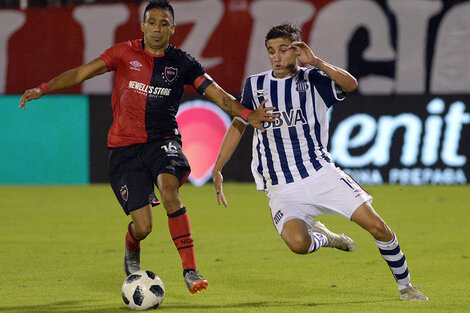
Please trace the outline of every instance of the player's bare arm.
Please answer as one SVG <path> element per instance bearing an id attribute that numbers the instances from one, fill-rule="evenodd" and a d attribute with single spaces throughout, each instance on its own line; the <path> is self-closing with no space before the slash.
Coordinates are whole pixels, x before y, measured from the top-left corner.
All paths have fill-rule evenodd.
<path id="1" fill-rule="evenodd" d="M 272 122 L 276 119 L 277 115 L 272 113 L 268 113 L 268 112 L 276 109 L 273 107 L 264 107 L 264 105 L 260 105 L 258 109 L 254 111 L 248 109 L 244 106 L 231 95 L 226 92 L 217 84 L 214 82 L 207 87 L 204 93 L 206 97 L 215 103 L 223 110 L 227 113 L 233 116 L 237 116 L 241 117 L 248 122 L 254 127 L 263 131 L 265 131 L 261 124 L 263 122 Z"/>
<path id="2" fill-rule="evenodd" d="M 241 139 L 246 128 L 246 125 L 239 120 L 234 118 L 231 125 L 227 131 L 221 144 L 217 158 L 216 162 L 213 169 L 212 174 L 213 183 L 216 190 L 217 195 L 217 199 L 219 206 L 222 202 L 226 208 L 227 206 L 227 202 L 224 195 L 223 190 L 223 177 L 221 171 L 232 155 L 237 147 Z"/>
<path id="3" fill-rule="evenodd" d="M 47 83 L 47 87 L 49 92 L 61 90 L 73 87 L 74 86 L 80 84 L 84 81 L 93 77 L 104 73 L 108 71 L 106 64 L 102 59 L 96 59 L 88 63 L 75 68 L 69 70 L 59 75 L 52 79 Z M 32 100 L 40 98 L 45 93 L 43 88 L 36 87 L 31 89 L 26 90 L 20 100 L 19 108 L 26 109 L 26 102 Z"/>
<path id="4" fill-rule="evenodd" d="M 358 85 L 357 81 L 350 73 L 343 69 L 328 63 L 317 57 L 306 43 L 302 42 L 292 42 L 291 47 L 294 51 L 299 61 L 304 64 L 308 64 L 313 66 L 324 72 L 327 76 L 333 80 L 341 87 L 343 91 L 347 92 L 351 92 L 357 89 Z"/>

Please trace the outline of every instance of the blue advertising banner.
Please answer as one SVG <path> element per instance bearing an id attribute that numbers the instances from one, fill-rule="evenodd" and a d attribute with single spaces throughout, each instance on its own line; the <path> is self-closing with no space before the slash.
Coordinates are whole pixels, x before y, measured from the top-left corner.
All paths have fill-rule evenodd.
<path id="1" fill-rule="evenodd" d="M 59 95 L 55 96 L 46 96 L 36 101 L 27 103 L 27 109 L 22 111 L 18 108 L 20 96 L 0 96 L 0 137 L 2 141 L 0 148 L 0 184 L 85 184 L 89 182 L 89 100 L 87 96 Z"/>

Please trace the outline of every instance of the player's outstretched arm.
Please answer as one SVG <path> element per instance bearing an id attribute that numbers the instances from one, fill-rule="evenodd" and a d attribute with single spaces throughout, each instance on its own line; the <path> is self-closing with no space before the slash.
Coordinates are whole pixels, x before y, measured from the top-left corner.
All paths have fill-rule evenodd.
<path id="1" fill-rule="evenodd" d="M 26 109 L 26 102 L 32 100 L 40 98 L 41 96 L 50 92 L 69 88 L 79 84 L 86 80 L 98 75 L 102 74 L 108 71 L 106 64 L 102 59 L 96 59 L 88 63 L 72 69 L 65 72 L 52 79 L 47 83 L 42 84 L 38 87 L 26 90 L 20 100 L 19 108 Z"/>
<path id="2" fill-rule="evenodd" d="M 341 87 L 343 91 L 348 92 L 354 91 L 358 86 L 356 78 L 350 74 L 350 73 L 343 69 L 328 63 L 319 58 L 315 55 L 307 44 L 303 42 L 293 42 L 291 46 L 294 50 L 298 60 L 302 63 L 311 65 L 317 68 L 322 71 L 330 78 L 337 83 Z"/>
<path id="3" fill-rule="evenodd" d="M 206 97 L 215 103 L 223 110 L 227 113 L 233 116 L 237 116 L 242 118 L 248 122 L 254 127 L 263 131 L 265 131 L 261 124 L 263 122 L 273 122 L 278 115 L 270 113 L 267 112 L 276 109 L 273 107 L 265 107 L 262 105 L 255 111 L 248 109 L 244 106 L 231 95 L 226 92 L 217 84 L 214 82 L 207 87 L 204 93 Z"/>
<path id="4" fill-rule="evenodd" d="M 247 126 L 237 119 L 234 119 L 231 125 L 227 131 L 221 144 L 217 158 L 216 162 L 213 169 L 212 174 L 213 183 L 216 190 L 217 195 L 217 199 L 219 206 L 222 202 L 226 208 L 227 206 L 227 202 L 224 195 L 223 190 L 223 177 L 221 173 L 223 168 L 232 155 L 239 143 Z"/>

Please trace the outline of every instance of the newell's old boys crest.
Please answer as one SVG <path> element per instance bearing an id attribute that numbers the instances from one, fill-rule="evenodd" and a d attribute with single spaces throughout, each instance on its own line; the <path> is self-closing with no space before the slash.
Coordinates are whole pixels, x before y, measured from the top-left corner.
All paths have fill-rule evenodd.
<path id="1" fill-rule="evenodd" d="M 127 202 L 128 196 L 128 190 L 127 185 L 122 185 L 124 186 L 121 186 L 120 190 L 121 196 L 125 202 L 126 200 Z"/>
<path id="2" fill-rule="evenodd" d="M 164 78 L 169 82 L 170 82 L 174 81 L 178 74 L 178 70 L 177 68 L 169 67 L 165 67 L 164 72 Z"/>

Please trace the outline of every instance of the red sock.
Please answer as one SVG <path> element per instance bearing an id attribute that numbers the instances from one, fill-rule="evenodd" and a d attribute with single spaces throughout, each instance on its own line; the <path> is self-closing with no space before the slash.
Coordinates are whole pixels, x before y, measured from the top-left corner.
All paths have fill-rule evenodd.
<path id="1" fill-rule="evenodd" d="M 128 226 L 128 231 L 126 235 L 126 239 L 125 241 L 126 245 L 126 249 L 129 251 L 136 252 L 139 250 L 140 246 L 140 240 L 136 239 L 135 235 L 132 230 L 132 226 L 133 222 L 130 222 Z"/>
<path id="2" fill-rule="evenodd" d="M 170 233 L 176 247 L 179 253 L 182 260 L 183 269 L 197 269 L 196 265 L 195 254 L 192 236 L 191 237 L 190 223 L 188 215 L 186 211 L 185 206 L 175 213 L 168 215 L 168 220 Z"/>

